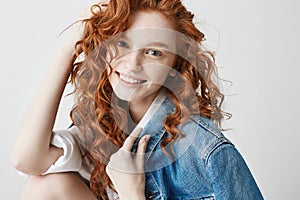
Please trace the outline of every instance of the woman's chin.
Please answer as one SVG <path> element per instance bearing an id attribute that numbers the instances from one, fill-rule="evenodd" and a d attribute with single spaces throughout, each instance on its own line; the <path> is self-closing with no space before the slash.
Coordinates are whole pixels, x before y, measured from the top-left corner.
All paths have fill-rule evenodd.
<path id="1" fill-rule="evenodd" d="M 119 99 L 124 101 L 128 101 L 128 102 L 136 100 L 137 98 L 134 94 L 134 92 L 124 91 L 125 90 L 121 91 L 114 91 L 114 95 Z"/>

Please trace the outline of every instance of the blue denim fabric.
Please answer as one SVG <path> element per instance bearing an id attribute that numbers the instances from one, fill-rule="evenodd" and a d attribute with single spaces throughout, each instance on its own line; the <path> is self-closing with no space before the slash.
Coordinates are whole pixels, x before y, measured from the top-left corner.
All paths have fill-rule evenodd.
<path id="1" fill-rule="evenodd" d="M 176 156 L 172 162 L 162 151 L 160 147 L 160 143 L 165 132 L 163 125 L 165 119 L 174 109 L 174 105 L 171 100 L 167 98 L 143 130 L 140 137 L 146 134 L 150 134 L 151 138 L 147 147 L 145 161 L 146 188 L 145 193 L 147 199 L 156 199 L 187 200 L 194 199 L 211 200 L 215 199 L 220 200 L 258 200 L 263 199 L 262 195 L 251 173 L 242 157 L 234 146 L 210 120 L 199 115 L 191 115 L 187 122 L 178 126 L 179 129 L 185 136 L 175 143 L 172 149 L 169 145 L 166 149 L 169 152 L 173 151 Z M 135 144 L 133 151 L 137 148 Z"/>

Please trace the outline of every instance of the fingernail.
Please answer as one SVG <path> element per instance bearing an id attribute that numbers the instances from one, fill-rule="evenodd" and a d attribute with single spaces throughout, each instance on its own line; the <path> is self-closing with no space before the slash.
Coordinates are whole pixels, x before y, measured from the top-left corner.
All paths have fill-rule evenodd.
<path id="1" fill-rule="evenodd" d="M 145 142 L 148 142 L 149 141 L 151 136 L 150 135 L 146 135 L 144 139 Z"/>

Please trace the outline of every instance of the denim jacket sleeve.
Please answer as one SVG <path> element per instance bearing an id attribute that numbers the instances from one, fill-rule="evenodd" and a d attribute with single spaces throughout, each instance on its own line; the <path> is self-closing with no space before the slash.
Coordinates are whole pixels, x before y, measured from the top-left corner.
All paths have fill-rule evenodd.
<path id="1" fill-rule="evenodd" d="M 242 200 L 257 200 L 264 199 L 250 171 L 241 155 L 233 145 L 229 143 L 223 143 L 211 152 L 207 160 L 207 168 L 212 182 L 212 186 L 217 200 Z"/>

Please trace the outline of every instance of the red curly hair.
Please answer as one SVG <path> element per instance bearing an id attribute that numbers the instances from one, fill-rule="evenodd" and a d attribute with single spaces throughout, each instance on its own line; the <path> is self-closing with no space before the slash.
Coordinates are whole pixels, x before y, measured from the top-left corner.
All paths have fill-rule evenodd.
<path id="1" fill-rule="evenodd" d="M 179 79 L 166 80 L 166 84 L 176 86 L 171 90 L 179 92 L 175 94 L 168 90 L 168 96 L 173 102 L 176 108 L 174 112 L 167 117 L 164 124 L 168 137 L 165 137 L 160 144 L 162 149 L 167 145 L 175 142 L 183 136 L 181 134 L 176 127 L 185 120 L 189 114 L 199 114 L 212 120 L 220 127 L 222 118 L 231 115 L 221 110 L 221 106 L 224 100 L 224 96 L 212 79 L 212 76 L 217 74 L 215 62 L 213 54 L 203 48 L 202 43 L 204 39 L 204 34 L 197 29 L 193 22 L 194 15 L 186 9 L 179 0 L 110 0 L 109 4 L 96 5 L 92 6 L 91 10 L 93 14 L 90 18 L 83 21 L 85 25 L 83 39 L 76 43 L 77 58 L 82 51 L 85 56 L 85 60 L 74 63 L 73 69 L 71 73 L 71 80 L 76 86 L 75 92 L 77 96 L 77 101 L 71 113 L 72 122 L 81 129 L 81 142 L 86 149 L 93 168 L 90 181 L 90 186 L 95 195 L 99 198 L 104 199 L 108 199 L 105 190 L 108 186 L 112 188 L 112 183 L 105 171 L 106 165 L 109 161 L 110 155 L 117 151 L 122 145 L 127 136 L 126 131 L 127 116 L 123 101 L 113 98 L 113 91 L 108 79 L 109 75 L 106 71 L 109 64 L 105 55 L 109 54 L 109 49 L 103 45 L 104 41 L 117 34 L 126 31 L 130 26 L 132 16 L 136 13 L 141 11 L 148 12 L 158 12 L 164 15 L 168 19 L 174 30 L 186 35 L 188 39 L 183 39 L 179 45 L 184 56 L 177 55 L 176 63 L 174 67 L 184 80 L 186 84 L 174 84 Z M 191 101 L 191 95 L 196 96 L 196 101 Z"/>

